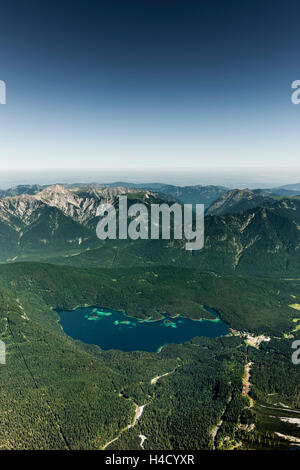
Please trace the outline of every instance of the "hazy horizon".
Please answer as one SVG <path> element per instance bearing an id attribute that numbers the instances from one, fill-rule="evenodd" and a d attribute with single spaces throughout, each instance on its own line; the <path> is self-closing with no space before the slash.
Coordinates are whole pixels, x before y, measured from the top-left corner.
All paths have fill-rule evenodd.
<path id="1" fill-rule="evenodd" d="M 212 168 L 177 168 L 169 169 L 165 168 L 157 169 L 111 169 L 99 170 L 99 169 L 80 171 L 68 170 L 50 170 L 42 172 L 38 170 L 32 171 L 11 171 L 1 172 L 0 177 L 0 189 L 7 189 L 13 186 L 25 184 L 38 184 L 43 185 L 50 184 L 95 183 L 106 184 L 117 182 L 142 183 L 153 183 L 153 182 L 185 186 L 200 184 L 205 185 L 214 185 L 225 186 L 229 188 L 269 188 L 291 184 L 300 183 L 300 167 L 291 169 L 279 168 L 270 170 L 269 168 L 248 169 L 238 168 L 222 168 L 218 169 Z"/>

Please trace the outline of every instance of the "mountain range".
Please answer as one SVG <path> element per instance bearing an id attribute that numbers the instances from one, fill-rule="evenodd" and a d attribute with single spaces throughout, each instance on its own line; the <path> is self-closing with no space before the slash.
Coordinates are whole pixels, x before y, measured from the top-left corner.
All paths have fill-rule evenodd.
<path id="1" fill-rule="evenodd" d="M 96 225 L 99 219 L 95 216 L 97 208 L 101 202 L 110 202 L 117 206 L 119 194 L 128 194 L 129 204 L 140 202 L 147 204 L 165 202 L 167 196 L 147 190 L 119 187 L 79 187 L 69 188 L 59 185 L 44 188 L 33 194 L 22 194 L 18 196 L 6 197 L 0 200 L 0 238 L 1 248 L 0 261 L 5 262 L 39 260 L 82 266 L 116 266 L 156 264 L 187 266 L 223 273 L 239 273 L 263 276 L 267 276 L 279 274 L 283 276 L 296 275 L 300 268 L 298 253 L 300 242 L 300 200 L 289 198 L 274 199 L 259 190 L 232 190 L 224 194 L 209 207 L 205 219 L 205 244 L 203 250 L 187 253 L 184 248 L 184 240 L 113 240 L 101 241 L 96 236 Z M 167 199 L 170 204 L 173 199 Z"/>
<path id="2" fill-rule="evenodd" d="M 289 405 L 289 416 L 296 420 L 300 404 L 299 371 L 291 362 L 291 341 L 299 338 L 297 323 L 300 294 L 299 276 L 300 268 L 300 198 L 277 196 L 261 190 L 228 190 L 218 187 L 181 188 L 167 185 L 144 188 L 125 185 L 73 185 L 35 186 L 12 187 L 0 200 L 0 337 L 7 346 L 7 365 L 0 367 L 1 384 L 0 391 L 0 442 L 3 449 L 142 449 L 222 449 L 235 448 L 252 449 L 289 448 L 290 444 L 281 435 L 300 437 L 299 430 L 292 422 L 283 422 Z M 159 352 L 107 350 L 72 339 L 62 331 L 56 309 L 71 310 L 80 305 L 104 306 L 121 310 L 143 321 L 159 319 L 163 313 L 197 319 L 205 306 L 215 309 L 231 329 L 230 335 L 213 338 L 202 336 L 177 344 L 166 344 Z M 202 250 L 190 252 L 185 250 L 185 240 L 100 240 L 96 237 L 97 209 L 102 202 L 111 202 L 118 209 L 118 197 L 127 194 L 129 205 L 137 202 L 142 204 L 210 201 L 205 220 L 205 244 Z M 247 396 L 242 396 L 242 385 L 249 362 L 251 366 L 251 387 Z M 134 416 L 142 409 L 144 417 L 137 421 Z"/>

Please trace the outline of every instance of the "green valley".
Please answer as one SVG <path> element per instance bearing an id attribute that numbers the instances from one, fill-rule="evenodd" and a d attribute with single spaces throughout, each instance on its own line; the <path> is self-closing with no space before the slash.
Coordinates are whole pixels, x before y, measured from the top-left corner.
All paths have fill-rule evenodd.
<path id="1" fill-rule="evenodd" d="M 0 420 L 5 424 L 0 431 L 0 444 L 3 449 L 251 449 L 287 449 L 291 443 L 283 436 L 292 435 L 296 442 L 300 436 L 296 426 L 300 392 L 300 368 L 291 363 L 291 341 L 300 337 L 295 322 L 300 295 L 300 280 L 297 276 L 299 260 L 297 254 L 299 209 L 296 201 L 276 200 L 272 206 L 247 210 L 239 214 L 206 217 L 206 245 L 201 252 L 187 253 L 180 241 L 151 240 L 147 241 L 115 240 L 99 241 L 93 234 L 96 221 L 92 211 L 103 197 L 113 197 L 124 190 L 111 188 L 103 195 L 99 190 L 51 188 L 32 194 L 4 198 L 2 208 L 4 230 L 0 233 L 5 253 L 17 246 L 15 259 L 0 264 L 0 339 L 6 343 L 6 365 L 0 365 Z M 181 344 L 168 343 L 159 352 L 108 350 L 70 338 L 61 330 L 56 309 L 69 310 L 88 304 L 121 310 L 138 319 L 160 319 L 163 314 L 173 317 L 177 315 L 193 319 L 207 318 L 206 306 L 215 309 L 231 329 L 230 335 L 217 338 L 196 337 Z M 139 190 L 129 194 L 132 202 L 141 200 L 160 201 L 159 196 Z M 246 360 L 252 364 L 247 395 L 242 394 Z"/>

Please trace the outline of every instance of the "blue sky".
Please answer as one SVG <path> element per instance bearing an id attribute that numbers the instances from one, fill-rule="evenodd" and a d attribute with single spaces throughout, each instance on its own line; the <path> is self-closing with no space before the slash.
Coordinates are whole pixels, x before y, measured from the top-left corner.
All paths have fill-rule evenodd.
<path id="1" fill-rule="evenodd" d="M 299 129 L 300 107 L 291 104 L 291 82 L 300 78 L 300 35 L 299 22 L 300 4 L 296 1 L 190 1 L 147 1 L 30 1 L 25 2 L 12 0 L 1 8 L 0 49 L 0 79 L 7 83 L 7 105 L 0 105 L 0 161 L 2 170 L 32 170 L 61 169 L 80 170 L 114 168 L 162 168 L 191 167 L 202 168 L 237 167 L 292 168 L 299 165 L 300 149 Z"/>

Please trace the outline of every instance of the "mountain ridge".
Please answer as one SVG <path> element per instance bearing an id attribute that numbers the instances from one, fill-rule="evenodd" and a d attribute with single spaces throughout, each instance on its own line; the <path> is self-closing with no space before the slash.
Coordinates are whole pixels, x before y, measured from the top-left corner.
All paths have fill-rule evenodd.
<path id="1" fill-rule="evenodd" d="M 261 206 L 269 206 L 273 204 L 274 200 L 269 194 L 264 191 L 259 189 L 253 190 L 247 189 L 234 189 L 230 190 L 223 194 L 215 201 L 211 204 L 206 212 L 207 214 L 216 215 L 224 215 L 228 213 L 238 213 L 250 209 Z"/>
<path id="2" fill-rule="evenodd" d="M 0 262 L 6 262 L 28 260 L 48 260 L 57 264 L 67 264 L 92 266 L 101 264 L 109 267 L 113 266 L 157 264 L 167 265 L 190 266 L 222 273 L 240 273 L 252 275 L 267 275 L 279 273 L 283 276 L 297 273 L 300 269 L 298 252 L 300 244 L 300 201 L 292 199 L 273 200 L 270 206 L 260 206 L 239 212 L 220 215 L 207 214 L 205 218 L 205 243 L 202 250 L 187 253 L 185 249 L 185 240 L 99 240 L 96 235 L 96 227 L 98 220 L 96 210 L 100 203 L 109 201 L 118 206 L 118 195 L 125 193 L 131 196 L 127 203 L 142 202 L 148 204 L 152 202 L 161 203 L 167 201 L 159 199 L 159 195 L 146 191 L 122 188 L 86 189 L 79 188 L 67 189 L 62 186 L 51 186 L 36 194 L 16 196 L 0 200 L 0 241 L 2 248 L 0 255 Z"/>

